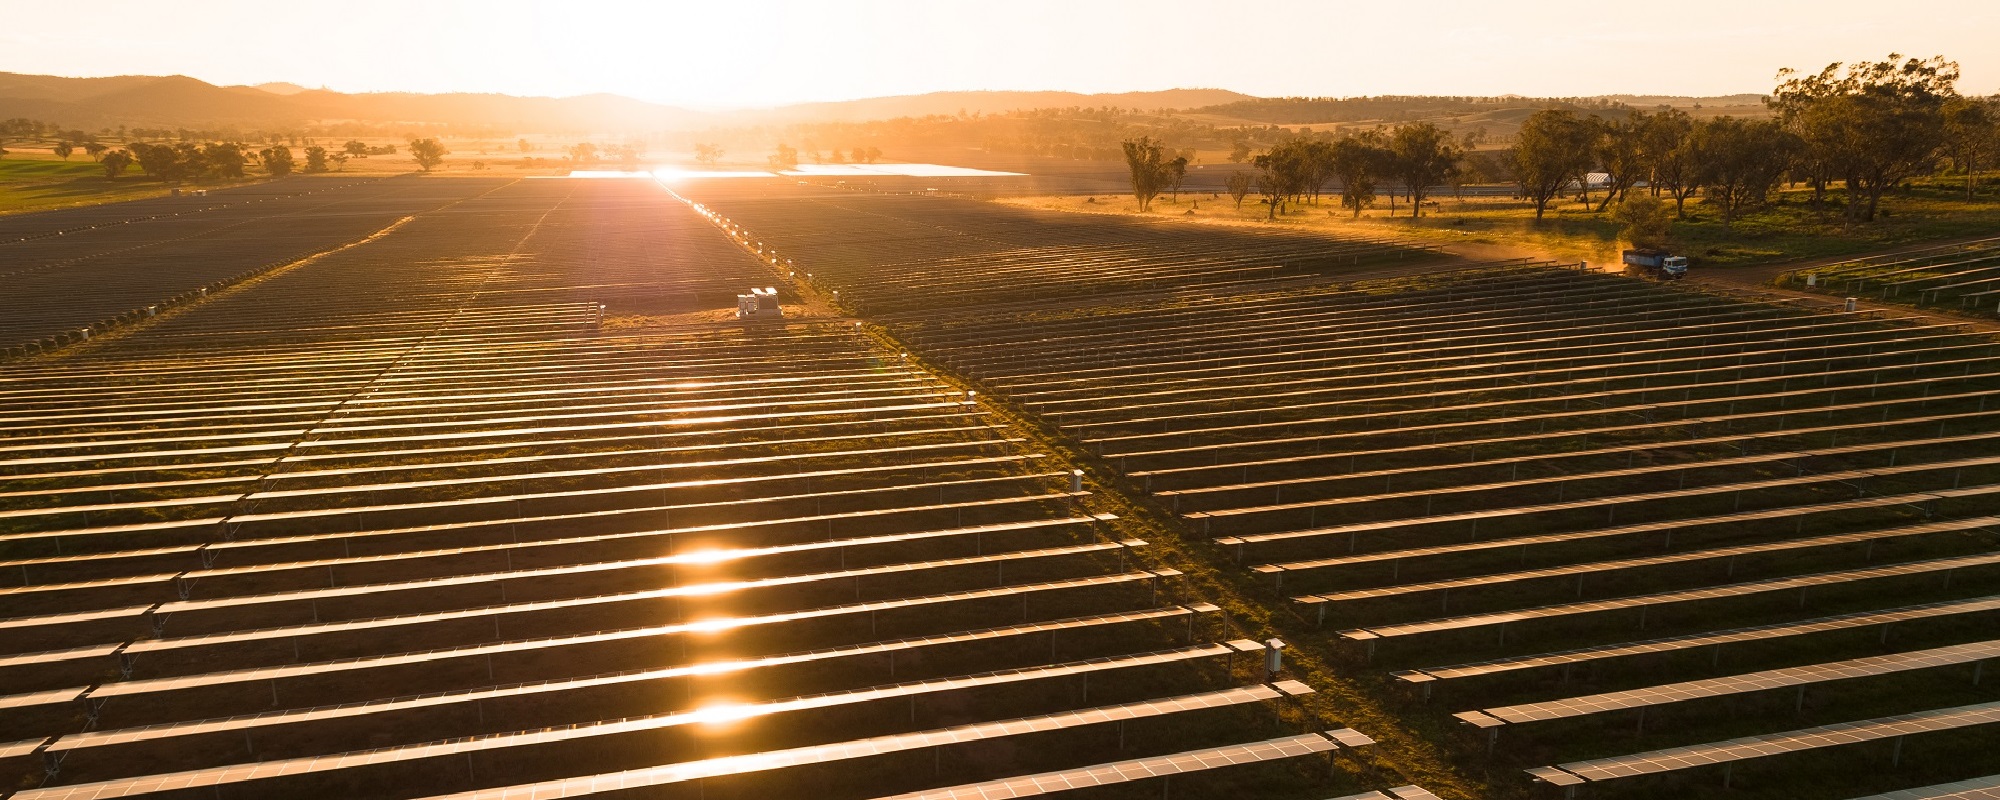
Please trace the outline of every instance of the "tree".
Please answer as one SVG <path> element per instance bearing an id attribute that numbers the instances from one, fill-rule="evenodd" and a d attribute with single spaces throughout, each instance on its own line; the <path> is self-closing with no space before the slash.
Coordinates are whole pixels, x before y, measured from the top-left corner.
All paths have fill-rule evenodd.
<path id="1" fill-rule="evenodd" d="M 1463 152 L 1450 135 L 1428 121 L 1397 127 L 1389 141 L 1392 171 L 1402 181 L 1411 200 L 1413 217 L 1421 217 L 1423 200 L 1428 196 L 1429 187 L 1445 183 L 1458 169 Z"/>
<path id="2" fill-rule="evenodd" d="M 1725 224 L 1733 222 L 1743 211 L 1763 204 L 1785 174 L 1799 141 L 1776 120 L 1747 120 L 1730 117 L 1719 117 L 1698 123 L 1692 137 L 1699 182 L 1705 187 L 1707 202 L 1720 206 Z"/>
<path id="3" fill-rule="evenodd" d="M 1696 176 L 1695 160 L 1690 143 L 1694 124 L 1692 118 L 1684 112 L 1671 109 L 1648 116 L 1641 130 L 1641 148 L 1654 194 L 1664 189 L 1674 198 L 1676 218 L 1685 218 L 1685 201 L 1700 186 Z"/>
<path id="4" fill-rule="evenodd" d="M 240 179 L 244 177 L 244 166 L 248 158 L 241 145 L 234 143 L 210 143 L 202 147 L 200 161 L 205 167 L 208 175 L 222 179 Z"/>
<path id="5" fill-rule="evenodd" d="M 1319 139 L 1309 139 L 1301 145 L 1305 148 L 1305 173 L 1302 177 L 1304 191 L 1314 205 L 1318 204 L 1326 183 L 1334 177 L 1333 162 L 1333 143 Z"/>
<path id="6" fill-rule="evenodd" d="M 766 158 L 771 170 L 782 172 L 796 169 L 798 162 L 798 150 L 782 142 L 776 146 L 773 154 Z"/>
<path id="7" fill-rule="evenodd" d="M 1824 178 L 1841 177 L 1847 185 L 1847 218 L 1851 221 L 1873 221 L 1883 192 L 1933 167 L 1946 139 L 1944 105 L 1957 96 L 1958 65 L 1941 57 L 1904 59 L 1894 52 L 1881 62 L 1834 63 L 1812 76 L 1786 69 L 1770 103 L 1786 126 L 1797 138 L 1808 162 L 1818 168 Z"/>
<path id="8" fill-rule="evenodd" d="M 866 147 L 865 157 L 866 163 L 872 164 L 877 162 L 883 156 L 882 152 L 879 148 L 872 146 Z"/>
<path id="9" fill-rule="evenodd" d="M 284 177 L 288 175 L 294 170 L 295 164 L 294 158 L 290 148 L 284 145 L 277 145 L 259 152 L 263 168 L 271 177 Z"/>
<path id="10" fill-rule="evenodd" d="M 1965 173 L 1965 197 L 1970 201 L 1974 196 L 1976 174 L 1980 166 L 1994 159 L 1996 151 L 2000 151 L 2000 114 L 1994 99 L 1953 98 L 1944 104 L 1944 149 L 1954 168 Z"/>
<path id="11" fill-rule="evenodd" d="M 1172 183 L 1176 172 L 1185 173 L 1186 160 L 1181 158 L 1167 159 L 1162 145 L 1148 136 L 1122 142 L 1123 153 L 1129 169 L 1131 186 L 1141 212 L 1150 211 L 1152 200 Z"/>
<path id="12" fill-rule="evenodd" d="M 105 172 L 107 179 L 116 180 L 132 161 L 132 155 L 127 150 L 119 149 L 106 152 L 99 161 Z"/>
<path id="13" fill-rule="evenodd" d="M 599 160 L 598 149 L 594 143 L 584 142 L 572 146 L 569 150 L 569 156 L 574 163 L 580 165 L 587 165 L 594 164 Z"/>
<path id="14" fill-rule="evenodd" d="M 0 145 L 4 145 L 9 139 L 14 139 L 28 141 L 42 138 L 51 127 L 46 123 L 26 118 L 12 118 L 0 123 Z M 0 156 L 8 152 L 0 146 Z"/>
<path id="15" fill-rule="evenodd" d="M 369 155 L 370 149 L 366 143 L 359 140 L 349 140 L 343 146 L 343 150 L 347 155 L 359 157 L 365 157 Z"/>
<path id="16" fill-rule="evenodd" d="M 1598 209 L 1599 213 L 1605 211 L 1614 200 L 1623 200 L 1629 188 L 1648 176 L 1650 169 L 1646 138 L 1649 132 L 1650 116 L 1644 112 L 1635 112 L 1625 121 L 1608 120 L 1597 126 L 1597 139 L 1594 149 L 1595 160 L 1606 174 L 1606 194 Z"/>
<path id="17" fill-rule="evenodd" d="M 58 141 L 51 149 L 53 154 L 66 161 L 74 152 L 75 148 L 67 141 Z"/>
<path id="18" fill-rule="evenodd" d="M 1227 159 L 1232 163 L 1245 163 L 1251 159 L 1252 147 L 1249 141 L 1238 139 L 1234 143 Z"/>
<path id="19" fill-rule="evenodd" d="M 310 146 L 305 149 L 306 160 L 303 172 L 307 174 L 317 174 L 329 172 L 329 154 L 325 147 L 317 146 Z"/>
<path id="20" fill-rule="evenodd" d="M 442 164 L 445 156 L 449 155 L 450 151 L 438 140 L 434 138 L 412 139 L 409 143 L 411 155 L 422 171 L 429 172 Z"/>
<path id="21" fill-rule="evenodd" d="M 1486 171 L 1486 161 L 1477 157 L 1476 148 L 1486 140 L 1486 131 L 1482 126 L 1460 134 L 1457 140 L 1461 155 L 1457 169 L 1453 170 L 1447 180 L 1455 198 L 1462 202 L 1463 198 L 1462 190 L 1468 181 L 1479 182 L 1484 178 Z"/>
<path id="22" fill-rule="evenodd" d="M 1644 193 L 1627 197 L 1619 202 L 1612 210 L 1612 219 L 1621 224 L 1621 236 L 1637 248 L 1650 249 L 1665 249 L 1669 243 L 1669 233 L 1672 220 L 1664 203 L 1656 197 Z"/>
<path id="23" fill-rule="evenodd" d="M 529 141 L 524 138 L 517 139 L 517 150 L 522 153 L 527 153 L 533 151 L 533 146 Z"/>
<path id="24" fill-rule="evenodd" d="M 1163 177 L 1166 189 L 1172 197 L 1174 202 L 1178 203 L 1178 193 L 1181 189 L 1187 175 L 1188 157 L 1181 155 L 1163 165 L 1165 171 Z"/>
<path id="25" fill-rule="evenodd" d="M 1522 125 L 1514 151 L 1515 170 L 1524 195 L 1534 202 L 1537 219 L 1542 219 L 1549 203 L 1590 164 L 1590 147 L 1594 139 L 1592 126 L 1568 110 L 1546 109 L 1531 115 Z"/>
<path id="26" fill-rule="evenodd" d="M 1352 215 L 1357 218 L 1363 209 L 1372 204 L 1376 197 L 1375 177 L 1390 158 L 1390 154 L 1381 146 L 1379 133 L 1371 131 L 1359 135 L 1344 137 L 1332 143 L 1330 154 L 1330 171 L 1341 182 L 1341 206 L 1352 210 Z"/>
<path id="27" fill-rule="evenodd" d="M 1252 189 L 1252 178 L 1249 173 L 1241 171 L 1231 172 L 1225 182 L 1226 192 L 1234 199 L 1236 208 L 1240 210 L 1243 201 Z"/>
<path id="28" fill-rule="evenodd" d="M 1285 201 L 1302 193 L 1312 173 L 1314 153 L 1311 140 L 1291 139 L 1274 146 L 1266 153 L 1255 157 L 1252 164 L 1259 169 L 1257 184 L 1259 192 L 1266 197 L 1270 207 L 1267 219 L 1275 220 Z"/>
<path id="29" fill-rule="evenodd" d="M 180 146 L 134 142 L 129 145 L 130 152 L 142 170 L 150 177 L 164 181 L 181 181 L 190 177 L 191 166 L 188 162 L 187 155 L 181 148 L 192 148 L 188 144 Z"/>
<path id="30" fill-rule="evenodd" d="M 93 141 L 87 142 L 82 146 L 88 156 L 94 160 L 98 159 L 109 149 L 106 145 Z"/>
<path id="31" fill-rule="evenodd" d="M 705 165 L 715 165 L 723 155 L 724 151 L 718 144 L 708 143 L 697 143 L 694 147 L 695 157 L 698 163 Z"/>

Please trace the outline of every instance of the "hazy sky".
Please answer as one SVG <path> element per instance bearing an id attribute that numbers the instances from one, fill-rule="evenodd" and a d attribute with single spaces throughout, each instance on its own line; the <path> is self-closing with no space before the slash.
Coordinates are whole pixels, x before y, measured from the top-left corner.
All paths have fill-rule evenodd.
<path id="1" fill-rule="evenodd" d="M 1613 93 L 1708 94 L 1768 91 L 1776 69 L 1901 54 L 1944 54 L 1962 62 L 1965 92 L 2000 92 L 2000 0 L 1555 0 L 1251 2 L 1036 0 L 825 2 L 534 2 L 419 0 L 310 3 L 115 0 L 74 7 L 41 0 L 0 0 L 0 71 L 86 76 L 179 73 L 222 84 L 286 81 L 347 91 L 489 91 L 542 96 L 606 92 L 708 109 L 960 89 L 1060 89 L 1095 92 L 1191 87 L 1225 88 L 1261 95 L 1468 94 L 1584 95 Z"/>

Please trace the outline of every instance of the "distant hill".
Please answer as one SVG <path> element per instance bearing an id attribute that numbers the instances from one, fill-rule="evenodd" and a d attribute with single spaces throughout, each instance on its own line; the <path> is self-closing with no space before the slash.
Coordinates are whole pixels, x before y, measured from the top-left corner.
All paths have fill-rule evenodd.
<path id="1" fill-rule="evenodd" d="M 24 117 L 86 129 L 112 126 L 188 128 L 285 128 L 327 122 L 412 123 L 539 132 L 655 130 L 708 124 L 711 115 L 609 95 L 556 98 L 479 94 L 347 93 L 307 89 L 291 84 L 222 87 L 185 76 L 127 76 L 104 78 L 76 78 L 0 73 L 0 118 Z"/>
<path id="2" fill-rule="evenodd" d="M 27 117 L 74 127 L 286 128 L 318 123 L 429 124 L 542 133 L 685 129 L 774 123 L 861 121 L 911 116 L 1001 113 L 1020 109 L 1113 106 L 1135 109 L 1182 108 L 1250 100 L 1250 96 L 1222 90 L 1190 89 L 1110 94 L 1003 91 L 952 92 L 787 106 L 770 109 L 717 113 L 700 112 L 605 94 L 558 98 L 486 94 L 344 93 L 283 83 L 220 87 L 187 76 L 80 78 L 0 73 L 0 118 Z"/>
<path id="3" fill-rule="evenodd" d="M 1604 96 L 1604 99 L 1616 101 L 1641 109 L 1657 107 L 1663 105 L 1679 108 L 1702 107 L 1758 107 L 1763 106 L 1768 94 L 1742 94 L 1715 96 L 1612 95 Z"/>
<path id="4" fill-rule="evenodd" d="M 1168 108 L 1184 119 L 1232 127 L 1239 125 L 1391 124 L 1428 119 L 1455 128 L 1492 126 L 1497 133 L 1513 127 L 1532 110 L 1554 105 L 1590 110 L 1644 109 L 1666 104 L 1714 113 L 1758 113 L 1761 95 L 1691 98 L 1627 95 L 1593 98 L 1457 97 L 1262 98 L 1216 88 L 1097 94 L 1056 91 L 963 91 L 802 104 L 760 110 L 701 112 L 606 94 L 559 98 L 485 94 L 345 93 L 284 83 L 221 87 L 185 75 L 82 78 L 0 73 L 0 119 L 24 117 L 72 128 L 95 129 L 106 127 L 278 130 L 346 124 L 444 126 L 448 129 L 552 134 L 692 130 L 797 124 L 855 123 L 904 117 L 992 115 L 1021 110 L 1114 107 L 1146 113 Z"/>
<path id="5" fill-rule="evenodd" d="M 798 122 L 854 122 L 901 117 L 948 116 L 960 114 L 991 114 L 1030 109 L 1082 107 L 1086 108 L 1111 107 L 1146 110 L 1191 108 L 1254 100 L 1253 96 L 1220 89 L 1173 89 L 1158 91 L 1094 94 L 1059 91 L 955 91 L 832 102 L 799 104 L 746 114 L 779 117 Z"/>
<path id="6" fill-rule="evenodd" d="M 1335 98 L 1302 97 L 1256 98 L 1185 110 L 1177 115 L 1190 121 L 1226 128 L 1276 126 L 1322 130 L 1369 129 L 1426 121 L 1454 133 L 1482 133 L 1487 146 L 1500 146 L 1511 140 L 1525 120 L 1538 111 L 1551 108 L 1566 109 L 1582 114 L 1621 118 L 1634 111 L 1651 111 L 1665 105 L 1681 109 L 1698 117 L 1729 116 L 1758 117 L 1770 114 L 1762 95 L 1742 94 L 1710 97 L 1626 95 L 1556 98 L 1543 98 L 1508 95 L 1493 97 L 1463 96 L 1378 96 Z"/>

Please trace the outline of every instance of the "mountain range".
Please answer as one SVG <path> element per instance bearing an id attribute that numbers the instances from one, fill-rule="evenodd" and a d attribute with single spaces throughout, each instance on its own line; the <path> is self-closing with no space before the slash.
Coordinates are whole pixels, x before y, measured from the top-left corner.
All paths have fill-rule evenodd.
<path id="1" fill-rule="evenodd" d="M 443 126 L 446 132 L 498 131 L 507 134 L 589 134 L 682 131 L 807 123 L 857 122 L 905 117 L 989 114 L 1028 109 L 1110 106 L 1137 110 L 1176 109 L 1217 125 L 1289 124 L 1421 118 L 1440 103 L 1464 111 L 1529 113 L 1549 101 L 1463 98 L 1263 98 L 1217 88 L 1098 94 L 1055 91 L 956 91 L 791 105 L 767 109 L 704 111 L 657 104 L 605 93 L 559 98 L 476 93 L 347 93 L 283 83 L 223 87 L 182 75 L 78 78 L 0 72 L 0 119 L 29 118 L 76 130 L 108 127 L 279 130 L 352 123 L 370 126 Z M 1663 104 L 1761 112 L 1759 95 L 1695 98 L 1622 95 L 1594 99 L 1644 108 Z"/>
<path id="2" fill-rule="evenodd" d="M 1020 109 L 1058 107 L 1188 108 L 1254 99 L 1247 95 L 1221 90 L 1193 89 L 1107 94 L 1025 91 L 950 92 L 795 105 L 770 109 L 718 112 L 698 111 L 605 94 L 558 98 L 472 93 L 346 93 L 279 82 L 254 86 L 219 86 L 186 76 L 132 76 L 77 78 L 0 72 L 0 119 L 23 117 L 86 130 L 120 125 L 143 128 L 246 128 L 281 129 L 316 124 L 415 124 L 542 133 L 684 130 L 721 126 L 854 121 L 910 116 L 994 113 Z"/>

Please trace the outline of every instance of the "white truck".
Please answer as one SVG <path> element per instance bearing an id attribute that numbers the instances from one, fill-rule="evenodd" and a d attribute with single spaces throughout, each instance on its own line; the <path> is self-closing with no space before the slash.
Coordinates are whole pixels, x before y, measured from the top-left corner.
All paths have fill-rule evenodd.
<path id="1" fill-rule="evenodd" d="M 1684 256 L 1675 256 L 1663 250 L 1645 249 L 1623 250 L 1622 259 L 1624 264 L 1657 271 L 1663 279 L 1673 280 L 1683 277 L 1688 270 L 1688 259 Z"/>
<path id="2" fill-rule="evenodd" d="M 750 294 L 737 296 L 738 302 L 737 319 L 762 320 L 782 318 L 783 313 L 778 301 L 776 288 L 753 288 Z"/>

